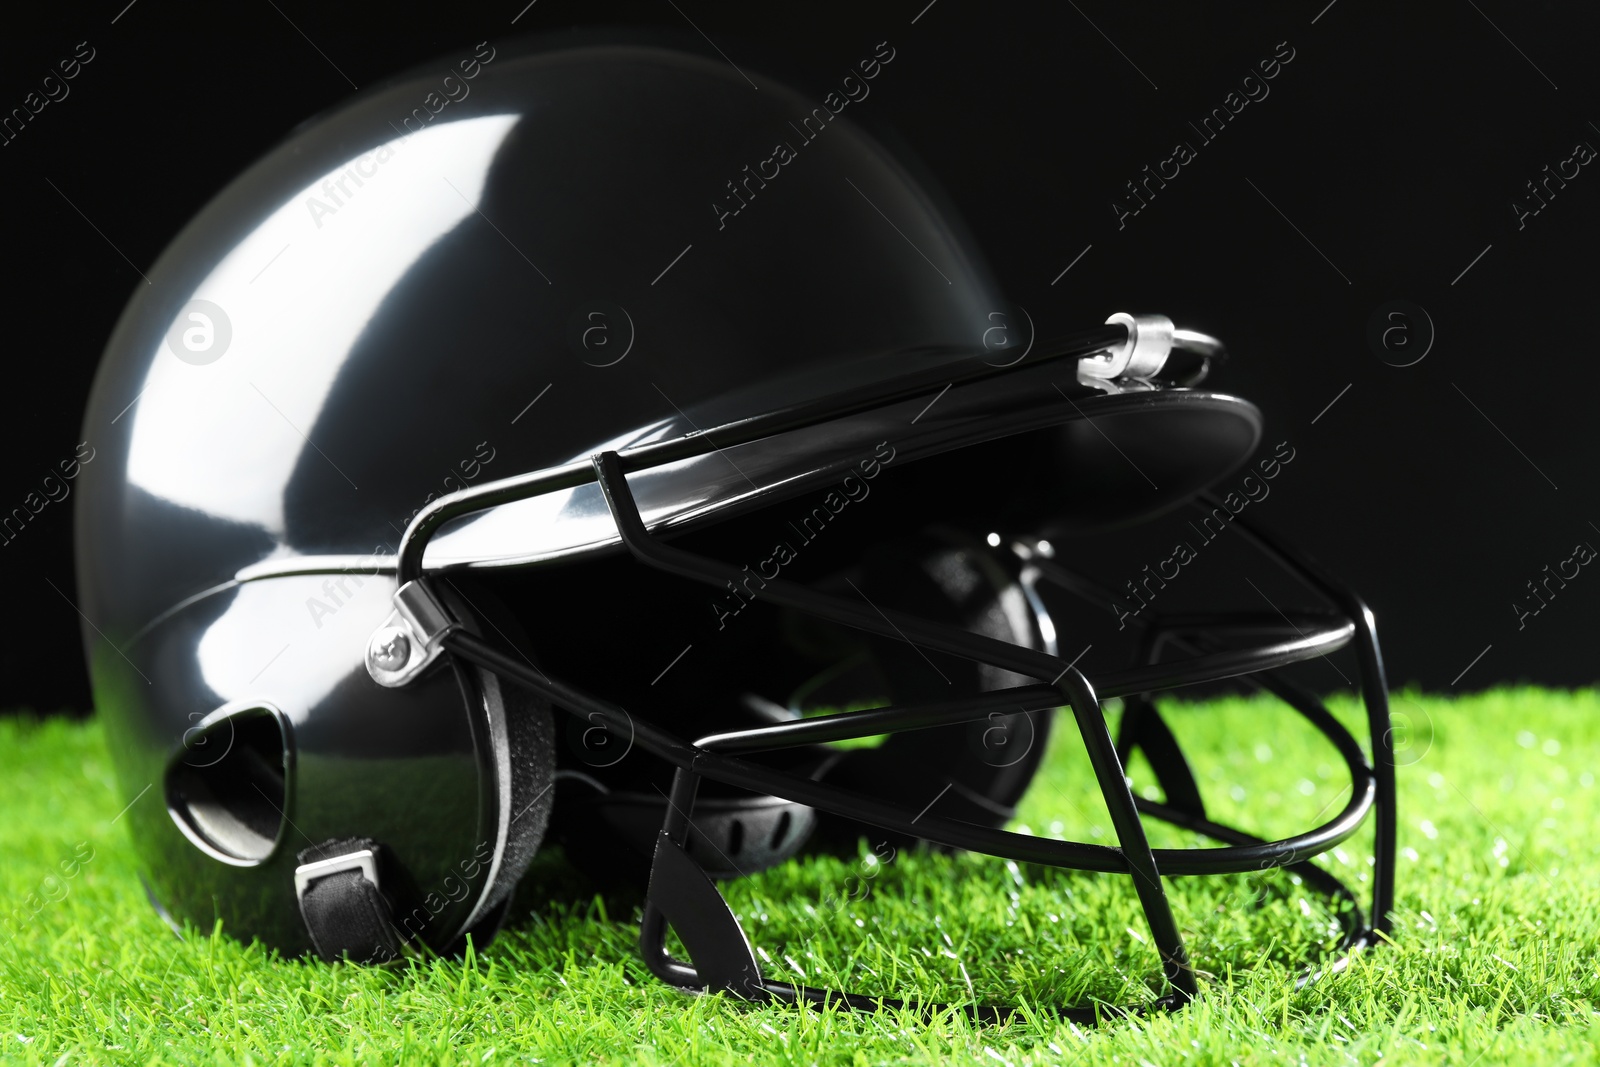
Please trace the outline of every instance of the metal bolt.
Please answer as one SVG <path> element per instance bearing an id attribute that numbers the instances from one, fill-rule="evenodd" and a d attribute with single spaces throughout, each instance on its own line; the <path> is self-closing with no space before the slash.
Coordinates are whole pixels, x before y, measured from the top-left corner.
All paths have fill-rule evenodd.
<path id="1" fill-rule="evenodd" d="M 373 636 L 369 649 L 369 659 L 372 665 L 381 670 L 391 672 L 400 670 L 405 667 L 410 657 L 410 640 L 404 632 L 395 628 L 386 628 L 378 632 Z"/>

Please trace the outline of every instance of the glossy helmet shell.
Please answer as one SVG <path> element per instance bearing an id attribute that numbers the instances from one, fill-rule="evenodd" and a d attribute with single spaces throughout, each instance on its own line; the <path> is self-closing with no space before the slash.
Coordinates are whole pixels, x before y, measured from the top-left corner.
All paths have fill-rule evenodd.
<path id="1" fill-rule="evenodd" d="M 225 188 L 172 242 L 134 295 L 108 344 L 84 423 L 98 456 L 83 472 L 77 517 L 79 586 L 92 681 L 151 897 L 177 919 L 224 927 L 295 952 L 309 947 L 292 888 L 298 852 L 326 840 L 360 835 L 383 843 L 383 880 L 407 931 L 440 948 L 493 917 L 545 830 L 553 759 L 549 713 L 481 671 L 449 667 L 404 690 L 379 689 L 363 667 L 364 642 L 390 611 L 394 580 L 383 568 L 408 521 L 427 501 L 468 484 L 549 466 L 608 447 L 689 432 L 697 422 L 772 404 L 773 382 L 911 347 L 971 346 L 1000 302 L 978 258 L 904 168 L 848 120 L 765 79 L 758 90 L 721 60 L 647 45 L 598 44 L 571 49 L 472 49 L 362 94 L 305 126 Z M 477 542 L 441 536 L 429 559 L 468 562 L 518 556 L 517 539 L 566 522 L 558 509 Z M 507 630 L 480 596 L 447 592 L 471 628 Z M 372 562 L 337 573 L 292 574 L 297 561 L 331 556 Z"/>
<path id="2" fill-rule="evenodd" d="M 295 902 L 294 873 L 303 849 L 355 836 L 381 843 L 380 877 L 403 931 L 437 949 L 491 928 L 549 823 L 561 748 L 549 709 L 491 674 L 452 663 L 402 689 L 379 688 L 363 666 L 366 641 L 392 609 L 393 553 L 409 520 L 432 499 L 466 487 L 757 415 L 941 360 L 969 359 L 1004 304 L 969 242 L 902 163 L 853 125 L 845 96 L 811 99 L 712 57 L 648 44 L 605 42 L 562 48 L 480 46 L 365 92 L 303 127 L 217 195 L 150 268 L 109 341 L 84 424 L 98 455 L 83 471 L 77 516 L 79 586 L 92 681 L 151 897 L 175 919 L 223 926 L 292 952 L 311 947 Z M 1208 393 L 1100 397 L 1096 428 L 1064 409 L 1041 378 L 1025 396 L 1010 388 L 954 388 L 927 417 L 874 414 L 642 474 L 635 483 L 646 518 L 687 529 L 828 485 L 890 452 L 906 462 L 1026 431 L 1049 434 L 1016 453 L 1009 483 L 979 478 L 968 509 L 1043 508 L 1048 485 L 1074 481 L 1079 520 L 1118 520 L 1172 505 L 1229 470 L 1253 448 L 1260 421 L 1248 403 Z M 664 721 L 692 720 L 702 699 L 683 675 L 653 689 L 680 595 L 582 570 L 615 552 L 616 533 L 595 486 L 509 505 L 446 526 L 423 560 L 466 627 L 578 666 L 592 683 L 654 698 Z M 918 553 L 864 579 L 908 591 L 929 611 L 1039 647 L 1049 641 L 1036 613 L 977 543 L 921 531 L 939 512 L 937 471 L 876 509 L 905 518 Z M 1119 418 L 1149 426 L 1121 446 L 1147 469 L 1160 465 L 1162 493 L 1135 492 L 1101 440 Z M 536 576 L 515 612 L 474 576 L 512 577 Z M 1002 803 L 1019 793 L 1027 774 L 990 767 L 980 775 Z M 990 583 L 987 599 L 958 604 L 946 592 L 967 571 Z M 721 661 L 750 667 L 754 628 Z M 899 737 L 872 757 L 882 767 L 915 744 Z M 880 75 L 895 57 L 879 45 Z"/>

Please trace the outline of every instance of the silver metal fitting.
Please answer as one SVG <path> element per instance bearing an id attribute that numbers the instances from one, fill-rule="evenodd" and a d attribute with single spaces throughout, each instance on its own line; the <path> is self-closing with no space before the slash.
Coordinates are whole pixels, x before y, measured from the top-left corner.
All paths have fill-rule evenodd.
<path id="1" fill-rule="evenodd" d="M 295 869 L 294 880 L 297 899 L 302 899 L 312 883 L 322 878 L 347 871 L 356 870 L 376 888 L 380 888 L 378 878 L 375 854 L 372 849 L 361 849 L 353 852 L 301 865 Z"/>
<path id="2" fill-rule="evenodd" d="M 1115 313 L 1105 323 L 1123 325 L 1127 331 L 1127 338 L 1121 346 L 1079 359 L 1078 375 L 1080 379 L 1110 380 L 1120 378 L 1148 379 L 1160 372 L 1172 350 L 1175 330 L 1173 322 L 1164 315 L 1131 315 L 1127 313 Z"/>
<path id="3" fill-rule="evenodd" d="M 386 628 L 375 632 L 369 648 L 369 657 L 376 668 L 387 671 L 397 671 L 404 667 L 409 660 L 410 652 L 410 642 L 406 633 L 398 628 Z"/>
<path id="4" fill-rule="evenodd" d="M 404 686 L 424 672 L 441 655 L 443 638 L 460 625 L 449 614 L 427 586 L 413 580 L 400 587 L 394 594 L 395 609 L 369 640 L 365 656 L 368 673 L 378 684 L 392 688 Z"/>

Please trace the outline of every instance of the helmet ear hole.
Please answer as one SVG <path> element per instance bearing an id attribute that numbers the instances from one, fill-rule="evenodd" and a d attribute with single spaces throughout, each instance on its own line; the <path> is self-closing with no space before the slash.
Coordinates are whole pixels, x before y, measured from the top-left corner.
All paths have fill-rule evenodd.
<path id="1" fill-rule="evenodd" d="M 167 808 L 174 821 L 192 842 L 214 857 L 235 865 L 255 865 L 269 858 L 281 837 L 286 819 L 286 777 L 289 749 L 281 720 L 273 708 L 249 707 L 235 710 L 221 708 L 185 735 L 183 747 L 167 768 L 165 780 Z"/>

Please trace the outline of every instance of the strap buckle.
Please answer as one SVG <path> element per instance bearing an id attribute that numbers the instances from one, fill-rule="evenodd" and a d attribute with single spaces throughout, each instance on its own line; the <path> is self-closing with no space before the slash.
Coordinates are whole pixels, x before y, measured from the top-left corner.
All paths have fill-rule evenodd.
<path id="1" fill-rule="evenodd" d="M 375 852 L 371 847 L 299 865 L 295 870 L 294 877 L 297 900 L 302 901 L 314 881 L 336 874 L 354 870 L 360 872 L 364 879 L 376 889 L 380 889 Z"/>

